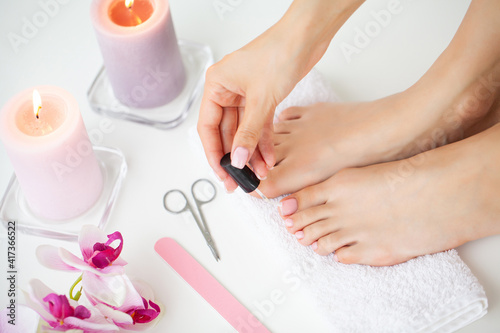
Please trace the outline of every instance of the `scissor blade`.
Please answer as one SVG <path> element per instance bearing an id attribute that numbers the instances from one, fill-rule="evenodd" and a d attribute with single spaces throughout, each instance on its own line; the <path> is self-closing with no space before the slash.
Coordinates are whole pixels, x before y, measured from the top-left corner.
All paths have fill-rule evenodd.
<path id="1" fill-rule="evenodd" d="M 209 241 L 207 241 L 207 244 L 211 251 L 213 255 L 216 260 L 216 261 L 220 261 L 220 258 L 218 253 L 214 246 L 213 242 Z"/>

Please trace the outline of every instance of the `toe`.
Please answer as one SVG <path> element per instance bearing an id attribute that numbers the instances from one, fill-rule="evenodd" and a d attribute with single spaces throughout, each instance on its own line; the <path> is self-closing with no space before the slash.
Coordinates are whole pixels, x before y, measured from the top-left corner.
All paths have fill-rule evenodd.
<path id="1" fill-rule="evenodd" d="M 315 252 L 320 255 L 327 255 L 335 251 L 335 253 L 338 249 L 343 247 L 354 242 L 354 239 L 352 234 L 344 230 L 339 231 L 330 233 L 322 237 L 317 240 L 317 247 Z"/>
<path id="2" fill-rule="evenodd" d="M 289 232 L 294 233 L 305 228 L 306 227 L 323 220 L 329 219 L 333 223 L 334 219 L 332 218 L 334 213 L 332 210 L 331 205 L 324 204 L 320 204 L 320 205 L 299 211 L 289 216 L 285 219 L 285 223 L 287 227 Z"/>
<path id="3" fill-rule="evenodd" d="M 345 246 L 335 250 L 335 254 L 334 257 L 335 261 L 345 264 L 356 264 L 361 263 L 363 257 L 361 251 L 359 250 L 360 246 L 354 245 L 352 246 Z"/>
<path id="4" fill-rule="evenodd" d="M 278 119 L 279 121 L 283 121 L 296 119 L 300 118 L 303 112 L 304 107 L 291 107 L 284 110 L 279 114 Z"/>
<path id="5" fill-rule="evenodd" d="M 288 121 L 284 121 L 282 122 L 274 123 L 274 133 L 277 134 L 287 134 L 291 133 L 291 131 L 289 127 L 289 123 Z"/>
<path id="6" fill-rule="evenodd" d="M 274 146 L 276 161 L 276 166 L 282 163 L 285 158 L 289 155 L 289 146 L 284 139 L 284 141 L 281 141 L 281 136 L 284 136 L 282 135 L 276 135 L 275 139 L 278 139 L 278 142 L 275 142 L 275 146 Z"/>
<path id="7" fill-rule="evenodd" d="M 391 266 L 408 260 L 409 258 L 402 259 L 395 256 L 395 252 L 390 251 L 388 247 L 382 246 L 373 247 L 365 243 L 360 243 L 350 246 L 345 246 L 335 251 L 337 261 L 346 264 L 361 264 L 375 266 Z"/>
<path id="8" fill-rule="evenodd" d="M 331 234 L 334 234 L 339 231 L 338 223 L 333 219 L 324 219 L 326 220 L 321 220 L 311 224 L 302 230 L 296 232 L 295 234 L 297 237 L 297 233 L 302 232 L 303 237 L 298 241 L 303 245 L 307 246 L 320 239 L 321 238 Z"/>
<path id="9" fill-rule="evenodd" d="M 286 209 L 281 209 L 280 212 L 282 216 L 288 216 L 295 213 L 296 211 L 300 211 L 317 206 L 325 204 L 328 200 L 327 189 L 322 183 L 307 187 L 281 200 L 280 204 L 280 208 L 286 208 L 288 204 L 285 204 L 285 201 L 290 200 L 295 200 L 296 204 L 296 209 L 293 211 Z"/>

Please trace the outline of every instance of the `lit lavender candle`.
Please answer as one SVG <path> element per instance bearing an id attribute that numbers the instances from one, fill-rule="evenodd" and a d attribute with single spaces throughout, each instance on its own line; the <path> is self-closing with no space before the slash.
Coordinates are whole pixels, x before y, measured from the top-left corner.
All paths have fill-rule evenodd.
<path id="1" fill-rule="evenodd" d="M 125 105 L 140 108 L 150 108 L 163 105 L 175 99 L 183 89 L 186 80 L 184 69 L 171 16 L 168 0 L 93 0 L 91 7 L 91 18 L 104 61 L 105 68 L 116 98 Z"/>

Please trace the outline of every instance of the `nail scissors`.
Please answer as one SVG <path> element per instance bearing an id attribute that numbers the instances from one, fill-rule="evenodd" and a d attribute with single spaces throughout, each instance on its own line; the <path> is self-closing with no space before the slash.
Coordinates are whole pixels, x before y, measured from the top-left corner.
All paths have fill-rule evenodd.
<path id="1" fill-rule="evenodd" d="M 220 258 L 206 223 L 204 215 L 201 209 L 201 206 L 210 202 L 216 197 L 216 189 L 212 182 L 206 179 L 199 179 L 193 183 L 191 187 L 191 193 L 198 211 L 200 218 L 195 213 L 185 194 L 181 191 L 177 189 L 171 190 L 164 195 L 163 202 L 165 209 L 171 213 L 178 214 L 189 211 L 195 220 L 198 227 L 202 233 L 204 238 L 214 257 L 218 262 Z"/>

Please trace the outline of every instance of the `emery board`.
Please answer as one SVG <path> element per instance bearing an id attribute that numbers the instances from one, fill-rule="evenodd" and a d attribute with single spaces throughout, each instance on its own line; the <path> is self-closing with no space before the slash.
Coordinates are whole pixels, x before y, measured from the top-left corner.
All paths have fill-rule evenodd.
<path id="1" fill-rule="evenodd" d="M 155 251 L 201 296 L 227 321 L 240 333 L 270 333 L 264 325 L 249 311 L 207 271 L 186 251 L 173 239 L 166 237 L 157 241 L 155 245 Z"/>

